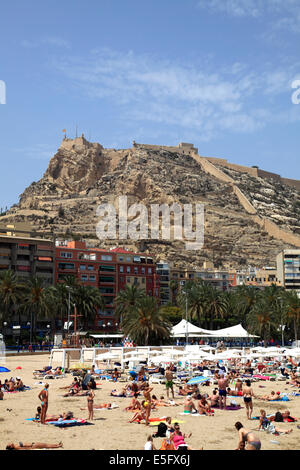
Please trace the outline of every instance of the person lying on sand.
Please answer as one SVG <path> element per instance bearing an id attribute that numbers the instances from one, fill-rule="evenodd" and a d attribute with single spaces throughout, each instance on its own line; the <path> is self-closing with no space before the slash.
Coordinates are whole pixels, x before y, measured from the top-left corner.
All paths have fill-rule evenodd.
<path id="1" fill-rule="evenodd" d="M 43 449 L 52 449 L 64 447 L 62 441 L 57 444 L 51 444 L 36 442 L 38 443 L 27 443 L 19 442 L 19 444 L 10 443 L 6 445 L 6 450 L 22 450 Z"/>
<path id="2" fill-rule="evenodd" d="M 78 390 L 82 388 L 81 385 L 81 381 L 76 377 L 75 376 L 74 380 L 71 385 L 66 386 L 62 387 L 59 388 L 62 389 L 69 389 L 69 391 L 73 389 L 78 389 Z"/>
<path id="3" fill-rule="evenodd" d="M 119 392 L 115 389 L 114 388 L 111 392 L 111 395 L 117 397 L 126 397 L 127 395 L 127 386 L 126 386 L 122 388 L 121 392 Z"/>
<path id="4" fill-rule="evenodd" d="M 265 410 L 260 410 L 261 416 L 260 414 L 260 419 L 259 430 L 265 430 L 273 434 L 288 434 L 292 432 L 292 429 L 288 429 L 288 430 L 281 428 L 275 425 L 273 421 L 266 417 L 266 413 Z"/>
<path id="5" fill-rule="evenodd" d="M 70 397 L 74 396 L 79 397 L 83 397 L 88 395 L 89 391 L 84 391 L 73 389 L 69 392 L 63 395 L 63 397 Z"/>
<path id="6" fill-rule="evenodd" d="M 111 409 L 112 407 L 112 403 L 101 403 L 103 404 L 98 403 L 100 404 L 95 404 L 93 405 L 93 409 Z M 85 410 L 89 408 L 80 408 L 81 410 Z"/>
<path id="7" fill-rule="evenodd" d="M 232 390 L 232 389 L 228 387 L 227 390 L 227 394 L 230 396 L 241 396 L 243 395 L 242 391 Z"/>
<path id="8" fill-rule="evenodd" d="M 259 397 L 257 397 L 263 400 L 272 401 L 276 401 L 278 399 L 278 395 L 274 392 L 276 391 L 270 391 L 272 392 L 268 395 L 266 395 Z"/>

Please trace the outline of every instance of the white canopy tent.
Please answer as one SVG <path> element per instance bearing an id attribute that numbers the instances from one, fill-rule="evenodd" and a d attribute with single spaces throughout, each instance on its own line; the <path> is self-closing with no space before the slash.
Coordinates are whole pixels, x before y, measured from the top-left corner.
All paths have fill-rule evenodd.
<path id="1" fill-rule="evenodd" d="M 200 328 L 185 320 L 181 320 L 178 324 L 173 327 L 171 331 L 171 335 L 176 338 L 177 337 L 184 337 L 188 335 L 190 337 L 195 337 L 218 338 L 258 338 L 258 336 L 249 334 L 240 324 L 230 327 L 218 330 L 207 330 Z"/>

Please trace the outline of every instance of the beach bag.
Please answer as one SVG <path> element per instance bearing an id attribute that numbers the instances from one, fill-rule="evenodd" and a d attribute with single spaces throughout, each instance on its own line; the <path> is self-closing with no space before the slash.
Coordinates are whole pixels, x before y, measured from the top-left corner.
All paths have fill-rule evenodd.
<path id="1" fill-rule="evenodd" d="M 167 426 L 164 422 L 160 422 L 162 423 L 159 423 L 156 435 L 154 436 L 157 437 L 164 437 L 166 436 Z"/>
<path id="2" fill-rule="evenodd" d="M 174 445 L 173 442 L 166 439 L 164 439 L 161 446 L 160 450 L 176 450 Z"/>

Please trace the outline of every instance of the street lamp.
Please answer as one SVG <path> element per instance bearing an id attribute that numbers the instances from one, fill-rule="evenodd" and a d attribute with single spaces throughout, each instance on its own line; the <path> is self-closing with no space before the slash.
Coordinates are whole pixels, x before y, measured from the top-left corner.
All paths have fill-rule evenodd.
<path id="1" fill-rule="evenodd" d="M 30 344 L 32 344 L 32 322 L 27 322 L 27 326 L 30 326 Z"/>
<path id="2" fill-rule="evenodd" d="M 67 337 L 69 337 L 69 333 L 70 319 L 70 286 L 66 286 L 66 287 L 68 290 L 68 311 L 67 328 Z"/>

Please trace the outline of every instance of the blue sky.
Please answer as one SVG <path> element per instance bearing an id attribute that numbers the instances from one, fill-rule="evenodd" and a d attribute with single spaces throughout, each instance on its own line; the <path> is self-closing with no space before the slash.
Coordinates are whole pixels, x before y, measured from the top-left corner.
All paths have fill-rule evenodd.
<path id="1" fill-rule="evenodd" d="M 200 154 L 227 158 L 231 162 L 257 166 L 293 178 L 300 179 L 299 147 L 300 106 L 292 103 L 292 82 L 300 77 L 300 0 L 121 0 L 25 0 L 3 1 L 0 10 L 0 80 L 6 84 L 6 104 L 0 104 L 0 121 L 1 193 L 0 206 L 5 207 L 18 202 L 18 197 L 31 182 L 39 179 L 47 168 L 49 159 L 59 147 L 65 127 L 69 137 L 74 137 L 76 128 L 88 138 L 107 147 L 128 148 L 133 140 L 146 143 L 172 145 L 182 141 L 193 142 Z"/>

